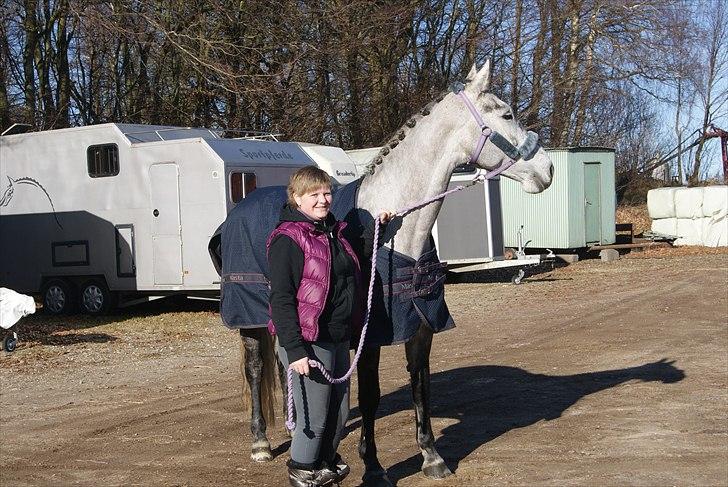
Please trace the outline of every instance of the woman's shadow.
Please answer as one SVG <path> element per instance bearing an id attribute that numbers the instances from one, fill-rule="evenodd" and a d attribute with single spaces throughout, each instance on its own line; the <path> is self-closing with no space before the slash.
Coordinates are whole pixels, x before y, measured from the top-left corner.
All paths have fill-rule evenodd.
<path id="1" fill-rule="evenodd" d="M 674 366 L 674 361 L 661 360 L 634 367 L 563 376 L 534 374 L 519 368 L 503 366 L 473 366 L 439 372 L 431 376 L 431 404 L 433 417 L 453 418 L 458 421 L 444 429 L 441 436 L 436 442 L 436 447 L 452 471 L 456 470 L 460 462 L 482 445 L 513 429 L 529 426 L 539 421 L 559 418 L 563 412 L 587 395 L 607 389 L 632 380 L 674 383 L 684 379 L 685 373 Z M 377 418 L 412 409 L 410 386 L 406 386 L 382 397 Z M 395 485 L 400 480 L 420 472 L 422 457 L 417 454 L 388 468 L 388 476 Z M 360 427 L 360 419 L 347 426 L 347 433 Z M 356 407 L 351 414 L 351 418 L 360 418 L 360 412 Z"/>

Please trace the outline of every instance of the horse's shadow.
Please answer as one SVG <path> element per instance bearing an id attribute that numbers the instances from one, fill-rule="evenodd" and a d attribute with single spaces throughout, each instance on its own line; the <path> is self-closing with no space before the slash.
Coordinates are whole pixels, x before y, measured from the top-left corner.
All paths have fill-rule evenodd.
<path id="1" fill-rule="evenodd" d="M 566 410 L 587 395 L 607 389 L 632 380 L 672 383 L 682 380 L 686 374 L 673 365 L 673 361 L 662 360 L 634 367 L 563 376 L 534 374 L 519 368 L 504 366 L 473 366 L 454 369 L 432 374 L 432 416 L 457 419 L 455 423 L 446 427 L 436 442 L 436 447 L 452 471 L 456 470 L 460 462 L 482 445 L 513 429 L 525 427 L 541 421 L 559 418 Z M 382 417 L 412 408 L 410 386 L 406 386 L 382 397 L 377 417 Z M 388 468 L 388 476 L 395 485 L 400 480 L 420 472 L 422 458 L 419 453 Z M 360 426 L 360 419 L 349 424 L 346 432 L 352 432 Z M 361 418 L 359 408 L 353 408 L 351 418 Z"/>

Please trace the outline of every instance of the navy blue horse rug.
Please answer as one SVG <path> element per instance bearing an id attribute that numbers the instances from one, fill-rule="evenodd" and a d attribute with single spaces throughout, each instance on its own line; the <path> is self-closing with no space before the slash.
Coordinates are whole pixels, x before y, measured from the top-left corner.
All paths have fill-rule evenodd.
<path id="1" fill-rule="evenodd" d="M 223 322 L 228 328 L 238 329 L 266 327 L 269 319 L 269 303 L 268 268 L 265 245 L 268 237 L 277 224 L 280 212 L 287 199 L 285 186 L 258 188 L 235 207 L 210 241 L 209 248 L 215 267 L 221 275 L 221 296 L 220 311 Z M 432 240 L 422 256 L 416 260 L 388 248 L 380 248 L 377 254 L 377 273 L 373 295 L 372 312 L 365 344 L 372 346 L 387 345 L 406 341 L 414 335 L 423 319 L 436 332 L 452 328 L 454 323 L 444 299 L 445 263 L 440 263 Z M 354 208 L 360 180 L 336 190 L 332 210 L 336 218 L 347 222 L 346 237 L 352 243 L 360 239 L 364 228 L 374 219 L 365 211 Z M 362 261 L 363 269 L 367 275 L 371 264 Z"/>
<path id="2" fill-rule="evenodd" d="M 220 311 L 224 325 L 233 329 L 241 329 L 266 327 L 269 320 L 269 304 L 268 265 L 266 251 L 266 240 L 279 221 L 280 211 L 287 199 L 286 188 L 282 186 L 271 186 L 257 189 L 235 206 L 210 241 L 209 248 L 214 264 L 221 277 L 221 292 Z"/>

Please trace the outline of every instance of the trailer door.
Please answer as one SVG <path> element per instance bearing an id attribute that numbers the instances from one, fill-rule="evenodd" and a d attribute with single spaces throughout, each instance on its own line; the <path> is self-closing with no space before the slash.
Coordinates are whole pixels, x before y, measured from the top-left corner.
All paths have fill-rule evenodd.
<path id="1" fill-rule="evenodd" d="M 178 166 L 174 163 L 160 163 L 150 166 L 150 172 L 152 224 L 153 260 L 154 283 L 160 285 L 183 285 L 181 228 L 178 174 Z"/>

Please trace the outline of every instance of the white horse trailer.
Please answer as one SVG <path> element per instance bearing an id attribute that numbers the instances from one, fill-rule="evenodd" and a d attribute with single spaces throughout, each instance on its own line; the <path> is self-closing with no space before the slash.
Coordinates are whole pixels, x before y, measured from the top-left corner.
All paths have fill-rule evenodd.
<path id="1" fill-rule="evenodd" d="M 307 143 L 298 143 L 301 147 L 317 166 L 329 174 L 332 178 L 334 186 L 342 186 L 354 181 L 360 177 L 359 171 L 343 149 L 338 147 L 319 145 Z"/>
<path id="2" fill-rule="evenodd" d="M 440 260 L 448 263 L 448 270 L 452 272 L 464 272 L 511 267 L 526 267 L 539 264 L 542 260 L 541 255 L 526 255 L 521 249 L 506 258 L 504 246 L 500 188 L 500 177 L 495 177 L 480 185 L 453 194 L 445 198 L 432 231 Z M 381 147 L 370 148 L 347 151 L 358 172 L 364 175 L 366 166 L 378 153 Z M 448 186 L 448 190 L 469 182 L 484 171 L 467 165 L 456 167 Z M 525 274 L 522 269 L 514 275 L 513 282 L 519 283 Z"/>
<path id="3" fill-rule="evenodd" d="M 64 313 L 78 304 L 88 313 L 101 313 L 111 308 L 118 298 L 127 299 L 174 294 L 215 295 L 219 292 L 219 278 L 208 255 L 207 243 L 232 206 L 256 187 L 287 184 L 291 172 L 314 163 L 298 144 L 248 138 L 228 139 L 206 129 L 108 123 L 100 125 L 0 136 L 0 286 L 31 294 L 40 294 L 49 313 Z"/>

